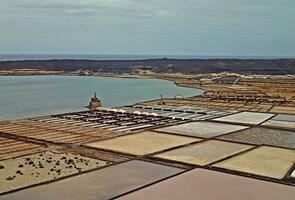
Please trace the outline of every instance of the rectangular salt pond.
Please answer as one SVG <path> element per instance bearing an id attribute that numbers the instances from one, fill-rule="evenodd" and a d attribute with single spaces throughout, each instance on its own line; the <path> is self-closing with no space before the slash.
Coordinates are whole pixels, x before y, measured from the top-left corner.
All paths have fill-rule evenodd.
<path id="1" fill-rule="evenodd" d="M 295 115 L 282 114 L 278 114 L 278 115 L 272 118 L 272 120 L 280 121 L 284 121 L 295 122 Z"/>
<path id="2" fill-rule="evenodd" d="M 267 128 L 261 128 L 256 127 L 252 128 L 233 133 L 226 135 L 218 137 L 219 138 L 224 140 L 254 144 L 258 144 L 256 145 L 262 144 L 271 145 L 275 146 L 291 148 L 295 148 L 295 132 L 290 131 L 273 129 Z"/>
<path id="3" fill-rule="evenodd" d="M 248 149 L 252 147 L 252 146 L 234 143 L 219 141 L 215 140 L 211 140 L 209 141 L 201 142 L 199 143 L 180 148 L 159 154 L 155 155 L 155 157 L 156 157 L 187 163 L 199 165 L 205 165 L 216 161 L 232 155 Z"/>
<path id="4" fill-rule="evenodd" d="M 4 167 L 0 171 L 0 193 L 6 192 L 17 189 L 40 183 L 52 180 L 66 176 L 80 173 L 81 172 L 100 167 L 105 166 L 112 163 L 107 161 L 99 160 L 77 155 L 60 153 L 55 153 L 47 151 L 35 154 L 28 155 L 12 159 L 9 159 L 0 161 L 0 165 Z"/>
<path id="5" fill-rule="evenodd" d="M 291 200 L 295 195 L 295 191 L 294 187 L 275 183 L 269 182 L 233 175 L 202 169 L 196 169 L 185 173 L 166 180 L 119 198 L 119 200 L 193 200 L 268 200 Z"/>
<path id="6" fill-rule="evenodd" d="M 44 145 L 26 142 L 21 141 L 12 139 L 10 138 L 0 137 L 0 160 L 1 160 L 18 156 L 35 153 L 44 150 L 46 146 Z M 1 169 L 0 171 L 1 173 Z"/>
<path id="7" fill-rule="evenodd" d="M 294 122 L 292 121 L 286 121 L 276 120 L 270 119 L 272 120 L 269 120 L 262 124 L 264 125 L 278 127 L 286 128 L 295 129 L 295 120 Z"/>
<path id="8" fill-rule="evenodd" d="M 112 198 L 119 195 L 162 179 L 180 172 L 183 171 L 180 169 L 166 166 L 147 162 L 134 160 L 115 165 L 98 170 L 62 180 L 52 183 L 31 188 L 10 194 L 0 196 L 0 200 L 9 200 L 22 199 L 39 200 L 43 199 L 72 200 L 78 199 L 89 200 L 104 200 Z"/>
<path id="9" fill-rule="evenodd" d="M 177 146 L 199 141 L 201 140 L 187 137 L 179 136 L 172 135 L 159 133 L 146 131 L 146 132 L 139 133 L 125 136 L 118 137 L 113 139 L 89 143 L 85 146 L 96 148 L 106 149 L 136 155 L 143 155 L 152 153 L 160 151 L 171 148 Z"/>
<path id="10" fill-rule="evenodd" d="M 275 115 L 273 114 L 266 113 L 250 112 L 240 112 L 242 113 L 238 113 L 215 119 L 213 120 L 217 121 L 228 122 L 237 123 L 254 124 L 259 124 Z"/>
<path id="11" fill-rule="evenodd" d="M 278 148 L 264 146 L 258 148 L 234 157 L 223 161 L 214 165 L 216 167 L 222 168 L 230 170 L 253 174 L 278 179 L 282 179 L 287 173 L 293 165 L 295 158 L 295 150 L 290 150 L 286 149 Z"/>
<path id="12" fill-rule="evenodd" d="M 177 125 L 170 126 L 158 129 L 155 130 L 168 133 L 182 134 L 183 135 L 199 137 L 204 138 L 209 138 L 220 135 L 225 134 L 236 131 L 241 130 L 248 128 L 247 126 L 243 126 L 226 124 L 211 122 L 192 122 L 188 123 Z"/>

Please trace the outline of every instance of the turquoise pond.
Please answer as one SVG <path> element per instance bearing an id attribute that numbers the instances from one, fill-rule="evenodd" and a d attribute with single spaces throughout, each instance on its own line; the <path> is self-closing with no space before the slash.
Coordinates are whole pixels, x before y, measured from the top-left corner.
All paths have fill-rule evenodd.
<path id="1" fill-rule="evenodd" d="M 159 98 L 161 94 L 165 97 L 173 97 L 178 94 L 185 96 L 192 96 L 201 94 L 203 90 L 179 87 L 170 81 L 154 79 L 131 79 L 121 78 L 99 77 L 60 76 L 2 76 L 0 79 L 0 120 L 4 120 L 31 117 L 60 113 L 84 110 L 94 92 L 96 92 L 99 98 L 102 100 L 103 106 L 119 106 L 131 104 L 138 102 Z"/>

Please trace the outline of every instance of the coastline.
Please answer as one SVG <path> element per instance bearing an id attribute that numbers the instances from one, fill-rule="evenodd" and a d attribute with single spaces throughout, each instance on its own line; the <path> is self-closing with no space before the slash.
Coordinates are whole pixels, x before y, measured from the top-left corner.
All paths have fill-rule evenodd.
<path id="1" fill-rule="evenodd" d="M 175 85 L 179 87 L 190 88 L 198 89 L 206 91 L 209 89 L 203 86 L 195 86 L 183 85 L 177 81 L 180 79 L 182 80 L 189 76 L 190 75 L 178 74 L 177 73 L 177 77 L 173 74 L 165 74 L 161 75 L 151 74 L 130 74 L 124 73 L 126 74 L 105 73 L 97 73 L 89 75 L 86 76 L 93 77 L 109 77 L 114 78 L 135 79 L 158 79 L 170 81 L 174 83 Z M 23 70 L 0 70 L 0 77 L 3 76 L 46 76 L 50 75 L 55 76 L 82 76 L 76 73 L 72 73 L 61 71 L 44 71 L 25 69 L 21 69 Z M 83 78 L 86 75 L 82 75 Z"/>

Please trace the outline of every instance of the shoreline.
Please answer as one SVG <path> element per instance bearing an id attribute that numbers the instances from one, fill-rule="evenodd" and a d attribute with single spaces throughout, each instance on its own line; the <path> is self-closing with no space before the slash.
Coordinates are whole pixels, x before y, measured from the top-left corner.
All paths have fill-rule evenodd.
<path id="1" fill-rule="evenodd" d="M 18 76 L 70 76 L 91 77 L 107 77 L 114 78 L 135 79 L 157 79 L 169 81 L 173 82 L 176 86 L 185 88 L 189 88 L 198 89 L 206 91 L 209 89 L 207 88 L 202 86 L 196 87 L 191 87 L 183 85 L 177 82 L 177 79 L 184 79 L 187 75 L 181 74 L 181 76 L 177 77 L 169 76 L 169 74 L 161 75 L 155 75 L 149 74 L 151 75 L 133 74 L 116 74 L 106 73 L 108 74 L 99 73 L 91 75 L 82 75 L 71 73 L 59 71 L 41 71 L 31 70 L 33 71 L 27 70 L 21 70 L 16 73 L 11 71 L 5 70 L 0 71 L 0 77 L 4 77 L 13 76 L 11 77 Z M 7 73 L 2 73 L 4 72 L 9 72 Z"/>
<path id="2" fill-rule="evenodd" d="M 58 71 L 47 71 L 44 73 L 34 70 L 34 74 L 28 74 L 28 70 L 22 70 L 22 73 L 14 74 L 7 74 L 3 75 L 0 70 L 0 76 L 12 76 L 10 77 L 19 76 L 79 76 L 83 78 L 88 77 L 104 77 L 109 78 L 132 79 L 152 79 L 163 80 L 171 82 L 177 87 L 195 89 L 200 90 L 200 94 L 193 94 L 186 96 L 181 97 L 182 100 L 190 100 L 194 99 L 198 101 L 202 99 L 207 91 L 218 92 L 223 92 L 233 94 L 237 93 L 238 94 L 249 91 L 251 93 L 255 92 L 258 94 L 262 94 L 268 95 L 275 100 L 278 96 L 273 96 L 273 94 L 277 95 L 279 94 L 281 99 L 284 98 L 287 100 L 284 104 L 280 103 L 280 104 L 275 103 L 267 112 L 270 110 L 276 111 L 273 109 L 275 105 L 279 111 L 285 109 L 293 108 L 295 104 L 292 104 L 294 98 L 291 98 L 292 94 L 295 97 L 292 92 L 294 89 L 288 93 L 281 91 L 281 93 L 275 93 L 275 91 L 267 91 L 264 87 L 263 89 L 264 84 L 271 84 L 268 82 L 259 82 L 259 77 L 257 82 L 250 82 L 258 85 L 238 84 L 224 84 L 211 81 L 207 78 L 204 78 L 204 76 L 209 76 L 209 74 L 201 74 L 189 75 L 178 73 L 174 73 L 156 74 L 152 73 L 146 74 L 147 73 L 139 74 L 131 74 L 123 73 L 125 74 L 105 73 L 93 73 L 85 75 L 78 74 L 77 72 L 73 73 L 64 72 Z M 134 102 L 134 104 L 144 103 L 148 102 L 152 102 L 160 100 L 159 98 L 155 98 L 155 99 L 139 101 Z M 257 106 L 263 110 L 269 104 L 265 104 L 266 106 L 261 106 L 259 107 L 257 103 L 252 103 L 248 102 L 253 106 Z M 174 94 L 174 97 L 164 98 L 169 101 L 180 97 L 176 94 Z M 208 99 L 204 101 L 211 102 L 208 104 L 219 104 L 210 101 Z M 270 83 L 275 87 L 281 82 L 275 83 Z M 243 103 L 242 107 L 245 106 L 249 106 L 248 103 Z M 292 112 L 288 112 L 284 111 L 284 113 L 290 113 Z M 274 88 L 267 86 L 271 89 Z M 293 84 L 292 82 L 287 84 Z M 234 102 L 235 104 L 240 102 Z M 203 105 L 205 103 L 199 103 Z M 274 77 L 274 81 L 276 80 Z"/>

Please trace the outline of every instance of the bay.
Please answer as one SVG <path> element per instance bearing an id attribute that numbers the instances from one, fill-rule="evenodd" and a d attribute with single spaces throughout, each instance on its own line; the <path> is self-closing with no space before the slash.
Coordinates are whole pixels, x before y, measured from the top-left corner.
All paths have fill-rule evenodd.
<path id="1" fill-rule="evenodd" d="M 87 110 L 85 108 L 95 91 L 102 102 L 103 106 L 120 106 L 132 104 L 143 101 L 159 98 L 161 94 L 165 97 L 173 97 L 178 94 L 185 96 L 192 96 L 201 94 L 203 90 L 179 87 L 170 81 L 155 79 L 135 79 L 123 78 L 101 77 L 58 76 L 54 75 L 52 76 L 4 76 L 0 77 L 0 120 L 7 120 L 39 116 L 53 114 L 76 111 Z"/>

